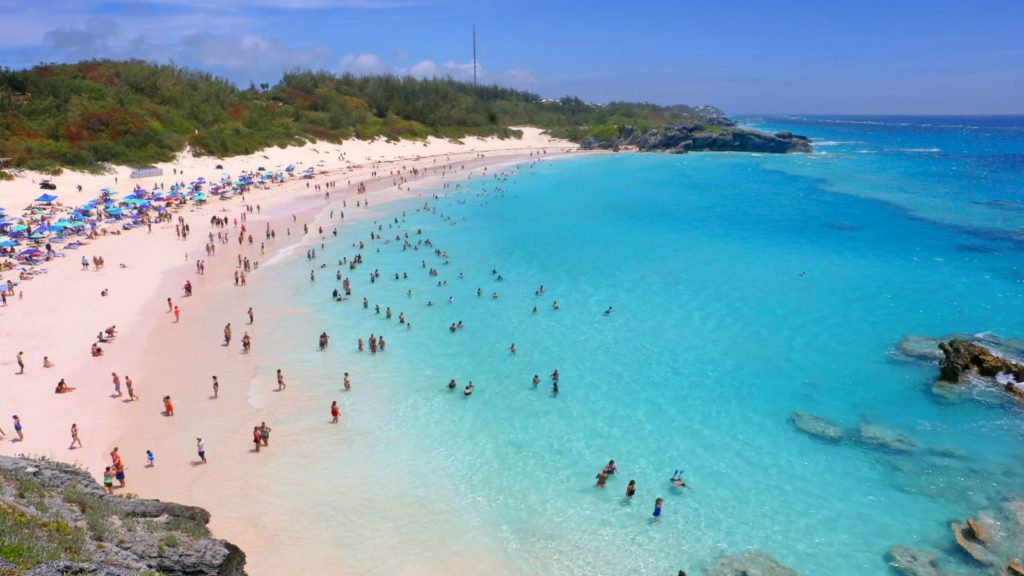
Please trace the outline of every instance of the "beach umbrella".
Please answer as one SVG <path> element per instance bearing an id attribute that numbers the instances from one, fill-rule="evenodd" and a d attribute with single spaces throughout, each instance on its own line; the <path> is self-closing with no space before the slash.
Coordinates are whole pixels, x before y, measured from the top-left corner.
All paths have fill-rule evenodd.
<path id="1" fill-rule="evenodd" d="M 23 224 L 19 224 L 11 227 L 11 231 L 14 232 L 20 232 L 26 230 L 27 230 L 27 226 Z"/>
<path id="2" fill-rule="evenodd" d="M 0 241 L 0 247 L 13 247 L 18 245 L 18 243 L 10 240 L 2 240 L 4 241 Z"/>
<path id="3" fill-rule="evenodd" d="M 35 200 L 37 202 L 50 203 L 57 199 L 56 195 L 47 194 L 43 194 Z"/>

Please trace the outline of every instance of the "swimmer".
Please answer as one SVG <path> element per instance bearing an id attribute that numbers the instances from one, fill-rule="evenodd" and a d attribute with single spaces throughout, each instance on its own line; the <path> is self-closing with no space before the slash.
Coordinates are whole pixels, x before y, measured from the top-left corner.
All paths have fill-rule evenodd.
<path id="1" fill-rule="evenodd" d="M 605 317 L 606 316 L 610 315 L 613 311 L 613 307 L 609 306 L 604 313 Z"/>
<path id="2" fill-rule="evenodd" d="M 350 373 L 346 372 L 344 374 L 343 381 L 343 385 L 345 390 L 347 391 L 351 390 L 351 386 L 349 374 Z"/>
<path id="3" fill-rule="evenodd" d="M 604 488 L 608 477 L 608 474 L 601 470 L 596 476 L 597 481 L 596 483 L 596 487 Z"/>
<path id="4" fill-rule="evenodd" d="M 636 485 L 635 480 L 630 480 L 627 486 L 626 492 L 625 494 L 626 498 L 631 498 L 635 495 L 636 491 Z"/>
<path id="5" fill-rule="evenodd" d="M 675 470 L 670 480 L 670 482 L 673 488 L 679 489 L 680 488 L 686 488 L 692 490 L 694 489 L 685 483 L 682 478 L 682 470 Z"/>
<path id="6" fill-rule="evenodd" d="M 474 386 L 472 381 L 470 381 L 464 389 L 463 393 L 466 397 L 470 396 L 473 392 Z"/>
<path id="7" fill-rule="evenodd" d="M 655 519 L 660 518 L 662 512 L 663 498 L 656 498 L 654 510 L 652 515 Z"/>
<path id="8" fill-rule="evenodd" d="M 608 462 L 604 469 L 604 472 L 609 475 L 616 474 L 618 472 L 617 467 L 613 459 Z"/>
<path id="9" fill-rule="evenodd" d="M 457 386 L 456 380 L 455 379 L 451 379 L 449 383 L 447 384 L 447 388 L 450 390 L 455 390 Z"/>
<path id="10" fill-rule="evenodd" d="M 532 381 L 533 386 L 538 386 L 540 383 L 540 379 L 538 374 L 534 374 Z"/>
<path id="11" fill-rule="evenodd" d="M 512 354 L 516 354 L 516 348 L 515 343 L 512 343 L 510 347 L 510 353 Z"/>

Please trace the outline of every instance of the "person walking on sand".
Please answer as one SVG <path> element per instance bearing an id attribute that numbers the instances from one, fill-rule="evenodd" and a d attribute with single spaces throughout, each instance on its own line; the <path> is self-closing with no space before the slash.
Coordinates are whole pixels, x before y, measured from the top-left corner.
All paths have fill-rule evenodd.
<path id="1" fill-rule="evenodd" d="M 255 447 L 254 451 L 258 453 L 260 452 L 260 448 L 262 440 L 261 434 L 259 426 L 254 426 L 253 433 L 253 440 Z"/>
<path id="2" fill-rule="evenodd" d="M 249 320 L 250 325 L 254 323 L 254 315 L 253 308 L 249 307 L 247 312 Z"/>
<path id="3" fill-rule="evenodd" d="M 168 310 L 168 314 L 169 313 L 173 312 L 173 307 L 172 300 L 169 296 L 167 299 Z"/>
<path id="4" fill-rule="evenodd" d="M 16 441 L 24 441 L 23 428 L 20 419 L 17 415 L 13 415 L 12 417 L 14 424 L 14 429 L 18 437 Z"/>
<path id="5" fill-rule="evenodd" d="M 219 384 L 217 376 L 212 376 L 213 398 L 216 399 L 219 397 Z"/>
<path id="6" fill-rule="evenodd" d="M 163 397 L 163 401 L 165 409 L 165 416 L 170 417 L 174 417 L 174 410 L 170 395 L 166 395 Z"/>
<path id="7" fill-rule="evenodd" d="M 22 351 L 19 351 L 17 355 L 17 361 L 19 368 L 18 374 L 24 374 L 24 369 L 25 365 Z"/>
<path id="8" fill-rule="evenodd" d="M 121 382 L 119 377 L 116 372 L 112 372 L 112 379 L 114 387 L 114 397 L 119 398 L 122 396 L 121 387 Z"/>
<path id="9" fill-rule="evenodd" d="M 278 386 L 278 391 L 283 391 L 287 387 L 285 383 L 281 369 L 277 369 L 276 373 Z"/>
<path id="10" fill-rule="evenodd" d="M 332 418 L 331 423 L 338 423 L 340 414 L 339 408 L 336 401 L 332 401 L 331 408 L 330 406 L 330 411 Z"/>
<path id="11" fill-rule="evenodd" d="M 174 322 L 177 323 L 180 321 L 180 309 L 178 306 L 174 306 L 173 313 L 175 318 Z"/>
<path id="12" fill-rule="evenodd" d="M 269 445 L 269 437 L 272 429 L 263 421 L 259 427 L 260 435 L 262 440 L 263 446 L 268 447 Z"/>
<path id="13" fill-rule="evenodd" d="M 224 328 L 223 334 L 224 336 L 224 346 L 226 347 L 230 345 L 232 335 L 231 324 L 227 323 Z"/>
<path id="14" fill-rule="evenodd" d="M 114 468 L 115 473 L 115 477 L 119 483 L 119 487 L 122 488 L 126 487 L 126 482 L 124 468 L 123 464 L 119 462 Z"/>
<path id="15" fill-rule="evenodd" d="M 197 451 L 200 461 L 203 465 L 207 463 L 205 452 L 205 444 L 201 437 L 197 437 L 196 441 Z"/>
<path id="16" fill-rule="evenodd" d="M 139 400 L 138 396 L 135 394 L 134 389 L 133 383 L 129 375 L 125 375 L 125 382 L 129 397 L 127 401 L 135 401 Z"/>
<path id="17" fill-rule="evenodd" d="M 78 433 L 78 428 L 76 423 L 72 423 L 71 432 L 72 441 L 69 447 L 69 450 L 75 449 L 76 443 L 80 449 L 83 447 L 80 439 Z"/>

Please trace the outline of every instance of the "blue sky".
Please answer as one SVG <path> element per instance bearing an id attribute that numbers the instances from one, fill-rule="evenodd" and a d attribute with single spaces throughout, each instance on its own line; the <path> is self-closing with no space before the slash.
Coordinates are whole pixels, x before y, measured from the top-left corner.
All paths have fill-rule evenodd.
<path id="1" fill-rule="evenodd" d="M 528 89 L 550 98 L 570 94 L 595 102 L 622 100 L 716 105 L 730 113 L 1024 114 L 1024 0 L 931 0 L 844 1 L 814 0 L 663 2 L 460 0 L 145 0 L 130 2 L 94 2 L 86 0 L 0 0 L 0 65 L 18 69 L 40 62 L 72 61 L 95 57 L 134 57 L 204 69 L 240 83 L 276 82 L 283 70 L 297 67 L 366 73 L 471 76 L 471 26 L 476 23 L 481 80 Z"/>

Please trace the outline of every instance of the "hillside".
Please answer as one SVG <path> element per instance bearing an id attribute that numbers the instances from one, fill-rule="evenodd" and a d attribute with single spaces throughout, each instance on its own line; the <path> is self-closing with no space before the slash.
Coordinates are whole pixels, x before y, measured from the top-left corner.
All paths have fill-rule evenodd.
<path id="1" fill-rule="evenodd" d="M 9 158 L 10 166 L 51 171 L 63 166 L 97 170 L 103 163 L 141 165 L 168 160 L 188 146 L 196 153 L 222 157 L 250 153 L 271 146 L 284 146 L 310 140 L 338 141 L 350 138 L 423 138 L 429 135 L 452 138 L 476 135 L 518 136 L 510 126 L 531 125 L 548 129 L 553 135 L 578 141 L 632 126 L 640 131 L 721 114 L 716 108 L 622 103 L 595 106 L 571 97 L 547 101 L 532 93 L 495 86 L 479 86 L 450 79 L 420 79 L 409 77 L 336 75 L 325 72 L 297 71 L 286 73 L 279 82 L 241 89 L 225 80 L 200 71 L 136 61 L 91 60 L 72 64 L 43 64 L 27 70 L 0 69 L 0 157 Z"/>
<path id="2" fill-rule="evenodd" d="M 200 508 L 137 498 L 108 495 L 87 472 L 67 465 L 44 460 L 33 460 L 0 456 L 0 576 L 68 574 L 101 574 L 109 576 L 148 574 L 207 576 L 244 576 L 245 554 L 231 543 L 211 538 L 206 526 L 211 516 Z"/>

